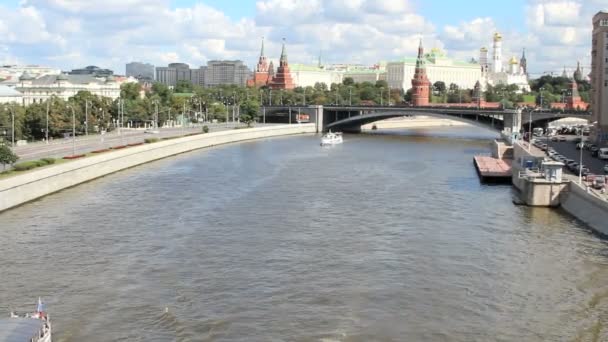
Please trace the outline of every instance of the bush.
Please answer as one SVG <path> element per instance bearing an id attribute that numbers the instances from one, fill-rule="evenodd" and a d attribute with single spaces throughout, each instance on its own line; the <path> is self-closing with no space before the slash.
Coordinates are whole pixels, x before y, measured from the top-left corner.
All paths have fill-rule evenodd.
<path id="1" fill-rule="evenodd" d="M 40 166 L 39 163 L 41 161 L 28 161 L 24 162 L 16 164 L 13 166 L 14 170 L 19 171 L 24 171 L 28 170 L 33 169 Z"/>
<path id="2" fill-rule="evenodd" d="M 147 144 L 154 143 L 159 141 L 159 138 L 147 138 L 143 141 Z"/>
<path id="3" fill-rule="evenodd" d="M 50 165 L 50 164 L 54 164 L 56 161 L 56 159 L 54 158 L 42 158 L 41 160 L 45 162 Z"/>
<path id="4" fill-rule="evenodd" d="M 209 131 L 209 127 L 206 125 L 205 124 L 202 128 L 203 133 L 208 133 Z"/>

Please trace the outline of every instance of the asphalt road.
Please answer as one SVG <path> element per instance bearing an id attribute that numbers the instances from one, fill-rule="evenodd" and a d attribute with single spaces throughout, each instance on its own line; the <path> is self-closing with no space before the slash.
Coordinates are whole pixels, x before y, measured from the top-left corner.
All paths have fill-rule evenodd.
<path id="1" fill-rule="evenodd" d="M 159 133 L 155 134 L 145 133 L 143 129 L 123 129 L 122 134 L 116 131 L 102 135 L 97 134 L 86 136 L 77 137 L 74 144 L 71 138 L 65 139 L 56 139 L 48 143 L 42 142 L 29 143 L 27 146 L 16 146 L 13 151 L 19 156 L 19 162 L 39 159 L 47 157 L 60 158 L 74 154 L 84 154 L 96 150 L 108 148 L 114 146 L 143 142 L 147 138 L 157 137 L 158 138 L 178 136 L 196 132 L 201 132 L 203 125 L 198 125 L 193 127 L 179 128 L 162 128 L 158 129 Z M 207 124 L 210 133 L 224 130 L 233 129 L 236 125 L 232 123 L 228 125 L 219 123 L 221 124 Z"/>
<path id="2" fill-rule="evenodd" d="M 580 159 L 580 155 L 581 151 L 576 149 L 576 144 L 572 140 L 576 138 L 576 136 L 566 136 L 569 140 L 565 142 L 557 142 L 549 141 L 548 145 L 552 147 L 559 153 L 569 159 L 572 159 L 578 163 Z M 591 156 L 591 152 L 587 150 L 582 150 L 583 160 L 583 164 L 587 166 L 592 174 L 604 174 L 603 168 L 608 162 L 607 160 L 602 160 L 598 158 Z M 546 136 L 539 139 L 546 143 Z"/>

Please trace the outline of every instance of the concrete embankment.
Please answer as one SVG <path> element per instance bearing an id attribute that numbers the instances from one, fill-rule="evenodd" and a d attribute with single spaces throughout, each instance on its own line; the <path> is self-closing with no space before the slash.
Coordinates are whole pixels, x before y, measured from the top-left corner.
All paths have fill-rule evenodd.
<path id="1" fill-rule="evenodd" d="M 102 176 L 152 161 L 178 154 L 216 145 L 255 139 L 316 132 L 315 124 L 301 124 L 243 129 L 196 135 L 157 142 L 114 151 L 37 170 L 0 180 L 0 211 L 8 209 L 44 196 Z"/>
<path id="2" fill-rule="evenodd" d="M 560 202 L 563 209 L 580 220 L 584 222 L 596 231 L 604 235 L 608 236 L 608 202 L 600 198 L 591 192 L 587 192 L 587 189 L 580 185 L 574 182 L 570 182 L 567 192 L 562 192 Z"/>

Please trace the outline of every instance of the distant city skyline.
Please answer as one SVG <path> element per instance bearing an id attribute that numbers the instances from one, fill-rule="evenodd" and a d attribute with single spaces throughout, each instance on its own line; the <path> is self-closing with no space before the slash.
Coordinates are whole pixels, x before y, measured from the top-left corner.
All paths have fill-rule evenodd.
<path id="1" fill-rule="evenodd" d="M 565 66 L 571 74 L 579 59 L 587 75 L 590 70 L 591 18 L 595 13 L 608 7 L 605 0 L 518 0 L 496 3 L 474 0 L 449 3 L 439 0 L 414 0 L 404 1 L 382 0 L 249 0 L 225 3 L 220 0 L 108 0 L 101 2 L 78 0 L 5 0 L 0 6 L 0 64 L 40 64 L 68 70 L 91 65 L 112 69 L 119 74 L 125 74 L 125 64 L 136 60 L 162 67 L 174 62 L 188 63 L 193 68 L 205 65 L 209 60 L 240 59 L 251 68 L 257 63 L 262 35 L 266 42 L 266 55 L 272 60 L 278 60 L 282 37 L 286 38 L 291 63 L 316 64 L 320 51 L 326 63 L 372 64 L 415 56 L 419 38 L 423 38 L 426 47 L 444 49 L 451 57 L 463 60 L 478 58 L 480 46 L 490 47 L 493 33 L 499 31 L 504 37 L 504 59 L 520 55 L 525 47 L 529 71 L 534 78 L 548 71 L 560 75 Z"/>

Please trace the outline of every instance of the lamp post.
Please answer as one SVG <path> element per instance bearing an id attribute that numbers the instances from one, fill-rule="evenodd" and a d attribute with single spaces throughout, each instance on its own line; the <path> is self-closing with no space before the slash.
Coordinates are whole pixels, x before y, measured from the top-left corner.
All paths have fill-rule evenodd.
<path id="1" fill-rule="evenodd" d="M 6 108 L 5 109 L 11 113 L 11 119 L 12 123 L 11 128 L 12 134 L 11 141 L 11 145 L 14 149 L 15 145 L 15 123 L 14 112 L 10 106 L 8 105 L 4 107 Z"/>
<path id="2" fill-rule="evenodd" d="M 74 109 L 72 105 L 68 105 L 68 106 L 71 110 L 72 114 L 72 121 L 73 125 L 72 134 L 72 156 L 75 156 L 75 113 Z"/>
<path id="3" fill-rule="evenodd" d="M 50 100 L 47 100 L 46 118 L 46 122 L 45 137 L 46 144 L 49 144 L 49 118 L 50 104 Z"/>
<path id="4" fill-rule="evenodd" d="M 306 87 L 305 89 L 304 87 L 302 96 L 303 98 L 303 104 L 305 107 L 306 103 Z"/>
<path id="5" fill-rule="evenodd" d="M 531 112 L 539 110 L 536 108 L 534 109 L 530 109 L 529 112 L 529 127 L 528 146 L 528 152 L 532 151 L 531 150 L 532 138 L 532 116 Z"/>
<path id="6" fill-rule="evenodd" d="M 349 86 L 349 106 L 352 106 L 352 87 Z"/>
<path id="7" fill-rule="evenodd" d="M 383 103 L 383 92 L 384 88 L 382 86 L 380 89 L 380 104 L 382 107 Z"/>
<path id="8" fill-rule="evenodd" d="M 543 109 L 543 91 L 545 90 L 544 87 L 542 87 L 539 89 L 540 93 L 540 111 L 544 110 Z"/>
<path id="9" fill-rule="evenodd" d="M 85 135 L 88 136 L 88 105 L 89 101 L 87 100 L 85 100 Z"/>

